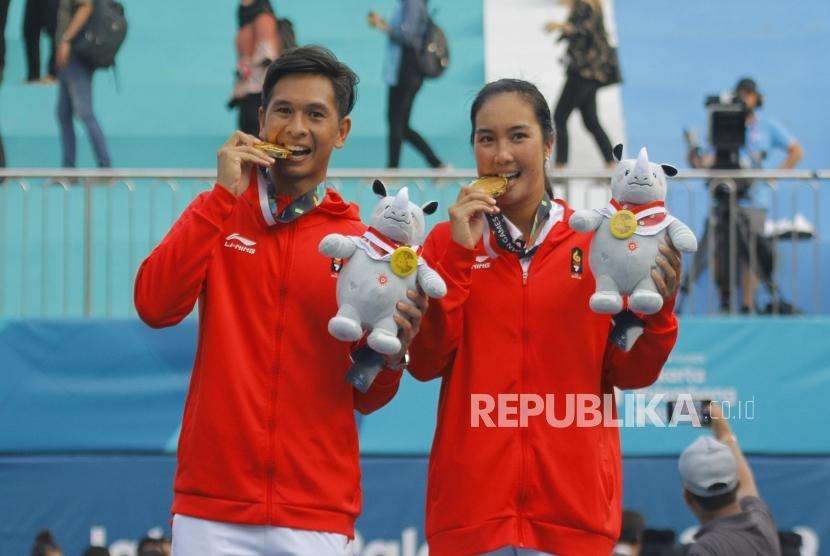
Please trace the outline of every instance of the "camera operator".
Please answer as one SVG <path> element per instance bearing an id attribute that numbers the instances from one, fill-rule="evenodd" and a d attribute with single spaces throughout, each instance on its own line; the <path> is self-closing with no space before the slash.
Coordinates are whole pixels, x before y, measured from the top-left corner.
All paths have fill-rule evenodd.
<path id="1" fill-rule="evenodd" d="M 735 100 L 740 100 L 745 107 L 746 121 L 745 145 L 740 154 L 741 168 L 762 169 L 770 152 L 777 149 L 786 153 L 786 157 L 778 169 L 792 169 L 803 157 L 803 148 L 788 130 L 775 120 L 757 112 L 763 106 L 763 97 L 753 79 L 747 77 L 739 80 L 734 90 Z M 715 163 L 715 153 L 705 152 L 693 147 L 689 152 L 689 164 L 695 168 L 713 168 Z"/>
<path id="2" fill-rule="evenodd" d="M 803 158 L 803 149 L 797 140 L 777 121 L 758 113 L 763 104 L 763 97 L 754 79 L 746 77 L 738 80 L 731 99 L 726 101 L 710 98 L 707 102 L 710 112 L 710 146 L 703 149 L 687 136 L 689 143 L 688 162 L 694 168 L 734 169 L 743 168 L 761 169 L 775 150 L 786 155 L 779 169 L 791 169 Z M 738 237 L 738 271 L 741 279 L 742 295 L 742 312 L 750 313 L 755 311 L 755 295 L 761 275 L 773 295 L 777 295 L 772 284 L 773 252 L 769 241 L 762 236 L 765 217 L 771 203 L 770 190 L 754 191 L 750 180 L 737 179 L 735 183 L 738 208 L 736 218 Z M 722 188 L 714 187 L 715 235 L 718 255 L 714 271 L 721 299 L 721 310 L 729 309 L 729 212 L 728 196 Z M 731 110 L 733 119 L 737 110 L 739 128 L 729 119 Z M 749 262 L 753 258 L 756 263 L 750 269 Z M 733 138 L 736 131 L 743 136 Z"/>

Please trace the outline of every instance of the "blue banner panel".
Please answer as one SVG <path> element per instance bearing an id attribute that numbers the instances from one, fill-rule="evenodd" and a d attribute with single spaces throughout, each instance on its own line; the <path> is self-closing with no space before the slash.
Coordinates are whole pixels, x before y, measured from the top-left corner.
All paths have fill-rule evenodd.
<path id="1" fill-rule="evenodd" d="M 110 548 L 113 556 L 134 556 L 137 541 L 153 528 L 168 535 L 174 457 L 169 455 L 155 456 L 49 456 L 0 458 L 0 484 L 3 488 L 0 504 L 0 556 L 27 554 L 35 535 L 42 528 L 49 527 L 68 556 L 79 555 L 94 537 Z M 358 522 L 354 548 L 357 556 L 427 556 L 423 531 L 424 503 L 427 461 L 425 457 L 364 457 L 362 464 L 364 499 L 364 511 Z M 750 457 L 760 491 L 772 508 L 779 528 L 798 530 L 805 537 L 806 554 L 820 554 L 819 546 L 830 546 L 830 501 L 826 495 L 830 477 L 830 457 L 765 457 Z M 682 501 L 676 457 L 636 458 L 624 459 L 624 506 L 642 512 L 649 527 L 672 529 L 688 538 L 693 532 L 695 520 Z"/>

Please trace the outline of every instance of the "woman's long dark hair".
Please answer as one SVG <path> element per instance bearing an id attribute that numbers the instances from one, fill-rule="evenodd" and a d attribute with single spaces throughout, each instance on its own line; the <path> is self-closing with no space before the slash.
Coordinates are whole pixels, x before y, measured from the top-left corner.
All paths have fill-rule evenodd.
<path id="1" fill-rule="evenodd" d="M 534 84 L 520 79 L 505 78 L 486 84 L 478 93 L 472 104 L 470 113 L 471 127 L 470 143 L 474 142 L 476 120 L 477 114 L 486 101 L 495 96 L 506 93 L 517 93 L 525 100 L 532 109 L 542 132 L 543 140 L 553 142 L 556 138 L 550 109 L 545 98 Z M 543 174 L 545 178 L 545 189 L 550 197 L 554 196 L 547 172 L 543 168 Z"/>

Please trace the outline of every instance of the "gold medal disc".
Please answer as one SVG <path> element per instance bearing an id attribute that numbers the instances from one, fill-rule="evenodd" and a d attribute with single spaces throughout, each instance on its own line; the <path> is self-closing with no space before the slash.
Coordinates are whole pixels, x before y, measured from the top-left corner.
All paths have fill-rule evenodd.
<path id="1" fill-rule="evenodd" d="M 290 158 L 291 154 L 290 150 L 284 147 L 268 142 L 259 142 L 254 145 L 255 148 L 275 158 L 282 159 Z"/>
<path id="2" fill-rule="evenodd" d="M 416 271 L 418 266 L 418 255 L 415 250 L 407 246 L 400 246 L 391 254 L 390 266 L 394 274 L 403 278 L 408 277 Z"/>
<path id="3" fill-rule="evenodd" d="M 613 236 L 618 239 L 627 239 L 634 235 L 638 225 L 636 217 L 633 212 L 626 210 L 622 210 L 615 213 L 610 220 L 610 230 Z"/>
<path id="4" fill-rule="evenodd" d="M 506 191 L 508 180 L 509 179 L 497 176 L 485 176 L 475 180 L 469 184 L 472 187 L 486 193 L 494 198 L 500 196 Z"/>

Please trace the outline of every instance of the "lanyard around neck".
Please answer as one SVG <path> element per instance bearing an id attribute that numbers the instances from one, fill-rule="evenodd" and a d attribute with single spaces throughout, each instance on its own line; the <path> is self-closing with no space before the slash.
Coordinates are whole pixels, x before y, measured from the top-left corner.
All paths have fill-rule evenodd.
<path id="1" fill-rule="evenodd" d="M 287 223 L 296 219 L 318 206 L 322 201 L 325 195 L 325 183 L 320 183 L 313 189 L 296 198 L 292 199 L 289 203 L 279 206 L 277 193 L 274 185 L 268 174 L 266 169 L 262 168 L 261 171 L 262 177 L 267 185 L 268 206 L 273 217 L 276 222 Z"/>
<path id="2" fill-rule="evenodd" d="M 537 250 L 539 246 L 537 245 L 527 249 L 527 245 L 533 245 L 540 231 L 549 217 L 552 206 L 552 200 L 546 191 L 536 211 L 529 236 L 530 241 L 527 242 L 522 239 L 513 238 L 509 231 L 506 218 L 500 213 L 486 215 L 487 220 L 499 246 L 506 250 L 517 254 L 520 258 L 531 257 Z"/>

